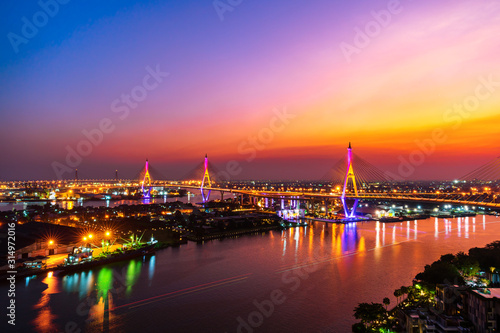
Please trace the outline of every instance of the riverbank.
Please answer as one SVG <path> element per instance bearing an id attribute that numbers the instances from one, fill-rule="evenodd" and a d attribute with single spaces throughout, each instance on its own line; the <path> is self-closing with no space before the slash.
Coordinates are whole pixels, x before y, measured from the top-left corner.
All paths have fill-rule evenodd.
<path id="1" fill-rule="evenodd" d="M 35 269 L 31 268 L 19 267 L 15 270 L 6 270 L 0 271 L 0 283 L 8 283 L 7 278 L 14 275 L 16 279 L 21 278 L 46 274 L 50 272 L 56 272 L 60 273 L 66 271 L 84 271 L 112 263 L 130 260 L 135 257 L 141 256 L 140 252 L 129 255 L 126 255 L 99 259 L 99 258 L 94 259 L 93 261 L 78 265 L 70 266 L 70 268 L 62 268 L 58 265 L 53 265 Z M 178 240 L 168 240 L 154 244 L 154 251 L 165 249 L 171 247 L 178 247 L 183 244 L 187 244 L 188 240 L 183 238 Z M 51 255 L 46 257 L 48 262 L 53 257 L 59 256 L 61 255 Z"/>
<path id="2" fill-rule="evenodd" d="M 293 227 L 297 227 L 306 226 L 306 224 L 297 223 L 293 223 L 293 225 L 289 226 L 261 226 L 256 228 L 235 230 L 226 231 L 208 234 L 206 235 L 195 235 L 191 233 L 187 234 L 186 237 L 188 240 L 196 242 L 201 242 L 209 240 L 221 239 L 229 237 L 235 237 L 243 235 L 252 234 L 274 230 L 282 230 L 287 229 Z"/>

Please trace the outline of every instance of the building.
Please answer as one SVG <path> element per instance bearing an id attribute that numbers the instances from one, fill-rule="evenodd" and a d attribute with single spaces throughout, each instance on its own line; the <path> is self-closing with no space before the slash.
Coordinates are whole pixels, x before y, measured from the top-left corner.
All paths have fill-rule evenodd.
<path id="1" fill-rule="evenodd" d="M 479 290 L 469 290 L 466 299 L 468 316 L 478 333 L 485 333 L 498 332 L 500 325 L 500 288 L 486 288 Z"/>
<path id="2" fill-rule="evenodd" d="M 436 286 L 436 292 L 435 296 L 436 306 L 436 310 L 440 313 L 442 313 L 448 316 L 462 315 L 464 309 L 463 300 L 468 289 L 466 286 L 450 285 L 443 284 Z"/>
<path id="3" fill-rule="evenodd" d="M 455 315 L 449 316 L 433 308 L 428 309 L 424 308 L 407 308 L 405 309 L 400 309 L 398 316 L 405 332 L 414 333 L 450 333 L 454 332 L 459 333 L 464 333 L 471 331 L 462 325 L 464 321 L 462 317 Z"/>

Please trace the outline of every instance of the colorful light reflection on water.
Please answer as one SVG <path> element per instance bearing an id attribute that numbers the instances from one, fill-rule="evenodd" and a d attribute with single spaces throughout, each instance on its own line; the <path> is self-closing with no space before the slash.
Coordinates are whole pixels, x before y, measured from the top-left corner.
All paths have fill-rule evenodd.
<path id="1" fill-rule="evenodd" d="M 279 289 L 286 293 L 287 301 L 262 327 L 266 331 L 289 330 L 321 330 L 346 331 L 352 323 L 352 308 L 360 301 L 378 301 L 387 296 L 391 297 L 393 290 L 408 282 L 425 266 L 446 253 L 462 251 L 474 246 L 483 246 L 496 239 L 500 231 L 500 218 L 479 216 L 475 218 L 414 220 L 395 223 L 361 222 L 343 225 L 314 222 L 310 226 L 197 244 L 193 243 L 160 251 L 154 257 L 137 259 L 63 277 L 53 276 L 26 279 L 21 286 L 30 292 L 18 296 L 21 302 L 35 305 L 34 315 L 25 327 L 29 330 L 43 331 L 63 328 L 70 317 L 78 323 L 78 328 L 92 332 L 153 330 L 166 321 L 171 332 L 195 331 L 201 325 L 216 331 L 236 332 L 237 325 L 236 318 L 254 311 L 253 301 L 266 299 L 271 291 Z M 290 289 L 296 276 L 301 280 L 296 291 Z M 36 288 L 42 281 L 48 288 L 39 292 Z M 58 296 L 65 301 L 60 304 L 56 301 Z M 193 320 L 193 311 L 199 315 Z"/>

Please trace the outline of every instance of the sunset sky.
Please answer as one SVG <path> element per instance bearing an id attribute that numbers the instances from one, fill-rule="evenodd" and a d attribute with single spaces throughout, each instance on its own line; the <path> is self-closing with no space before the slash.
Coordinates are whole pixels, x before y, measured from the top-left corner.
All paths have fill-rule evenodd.
<path id="1" fill-rule="evenodd" d="M 217 10 L 211 0 L 157 1 L 112 0 L 108 1 L 70 1 L 50 8 L 52 16 L 43 13 L 38 2 L 5 1 L 1 3 L 0 106 L 0 180 L 23 179 L 57 179 L 55 166 L 78 170 L 80 178 L 112 178 L 116 168 L 122 177 L 135 177 L 148 157 L 152 166 L 170 180 L 190 172 L 208 152 L 211 163 L 223 170 L 233 159 L 241 169 L 233 177 L 237 179 L 319 179 L 345 154 L 348 143 L 352 142 L 355 153 L 384 171 L 398 174 L 402 161 L 416 160 L 415 170 L 402 178 L 421 179 L 451 179 L 459 177 L 500 155 L 500 2 L 495 0 L 439 1 L 420 1 L 244 0 L 235 7 L 221 0 Z M 104 121 L 107 131 L 87 155 L 70 165 L 66 161 L 68 153 L 88 138 L 82 133 L 98 128 Z M 122 94 L 139 96 L 132 108 L 121 100 Z M 42 22 L 36 33 L 23 26 Z M 157 70 L 163 73 L 157 80 L 147 75 Z M 72 178 L 73 172 L 61 172 L 62 178 Z M 421 145 L 433 148 L 425 154 Z"/>

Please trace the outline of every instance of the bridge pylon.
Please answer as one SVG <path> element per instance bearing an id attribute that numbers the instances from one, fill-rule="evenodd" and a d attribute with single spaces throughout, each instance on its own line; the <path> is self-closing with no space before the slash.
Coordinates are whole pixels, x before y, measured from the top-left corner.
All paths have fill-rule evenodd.
<path id="1" fill-rule="evenodd" d="M 149 172 L 149 166 L 148 159 L 146 159 L 145 170 L 145 172 L 143 180 L 141 182 L 141 187 L 144 199 L 150 199 L 151 197 L 151 178 Z"/>
<path id="2" fill-rule="evenodd" d="M 211 190 L 208 190 L 208 193 L 205 193 L 206 189 L 207 188 L 211 188 L 211 182 L 209 173 L 208 168 L 208 158 L 206 153 L 205 157 L 204 166 L 204 173 L 200 189 L 202 197 L 202 199 L 204 203 L 209 201 L 210 194 Z"/>
<path id="3" fill-rule="evenodd" d="M 341 199 L 344 209 L 345 217 L 348 218 L 356 218 L 356 209 L 359 201 L 360 200 L 356 198 L 352 207 L 350 210 L 346 203 L 346 197 L 347 187 L 350 179 L 353 184 L 354 196 L 358 196 L 355 173 L 354 172 L 353 167 L 352 150 L 351 143 L 349 143 L 348 151 L 347 156 L 347 170 L 344 182 L 343 190 L 342 194 Z"/>

